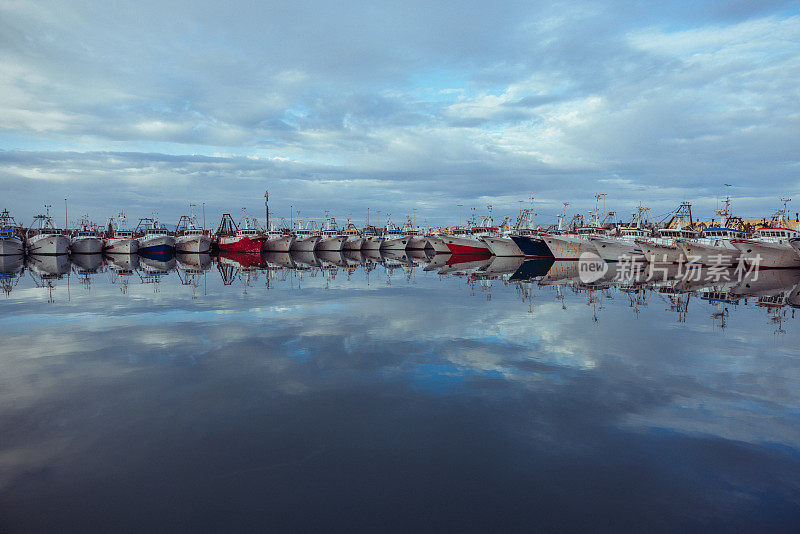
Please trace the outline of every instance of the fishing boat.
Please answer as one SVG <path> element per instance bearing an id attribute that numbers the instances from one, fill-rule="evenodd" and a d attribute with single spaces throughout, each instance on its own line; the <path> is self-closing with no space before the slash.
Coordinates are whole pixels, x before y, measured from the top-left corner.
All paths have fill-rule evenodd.
<path id="1" fill-rule="evenodd" d="M 698 238 L 698 233 L 691 229 L 678 227 L 680 228 L 664 228 L 655 231 L 656 235 L 635 240 L 636 243 L 647 261 L 651 263 L 663 263 L 667 264 L 682 263 L 688 261 L 679 242 L 680 241 L 692 242 Z"/>
<path id="2" fill-rule="evenodd" d="M 554 258 L 553 254 L 537 230 L 529 229 L 521 229 L 509 236 L 512 241 L 516 244 L 522 254 L 527 257 L 534 258 Z"/>
<path id="3" fill-rule="evenodd" d="M 347 228 L 342 231 L 342 234 L 346 239 L 343 246 L 343 250 L 354 251 L 359 251 L 362 249 L 364 242 L 364 238 L 360 231 L 352 224 L 348 224 Z"/>
<path id="4" fill-rule="evenodd" d="M 636 227 L 619 227 L 616 234 L 605 237 L 591 237 L 590 239 L 594 245 L 598 253 L 604 261 L 610 262 L 625 261 L 645 261 L 645 256 L 636 241 L 645 237 L 646 233 L 642 228 Z"/>
<path id="5" fill-rule="evenodd" d="M 451 254 L 448 246 L 444 241 L 443 236 L 436 234 L 428 234 L 426 237 L 427 244 L 426 245 L 426 249 L 432 250 L 436 254 Z"/>
<path id="6" fill-rule="evenodd" d="M 456 228 L 449 234 L 443 235 L 442 239 L 447 246 L 450 252 L 455 255 L 492 255 L 491 250 L 485 241 L 480 238 L 486 237 L 497 236 L 498 227 L 474 226 L 469 228 Z"/>
<path id="7" fill-rule="evenodd" d="M 410 237 L 401 229 L 390 225 L 389 224 L 384 233 L 382 242 L 380 246 L 380 251 L 390 251 L 401 252 L 406 250 Z"/>
<path id="8" fill-rule="evenodd" d="M 248 217 L 243 208 L 243 215 L 239 224 L 235 224 L 228 214 L 224 215 L 218 231 L 219 241 L 219 250 L 229 252 L 260 253 L 263 248 L 263 243 L 266 239 L 255 218 Z"/>
<path id="9" fill-rule="evenodd" d="M 320 251 L 340 252 L 343 248 L 347 238 L 337 226 L 335 219 L 328 217 L 326 212 L 326 222 L 325 227 L 321 233 L 321 238 L 317 244 L 315 250 Z"/>
<path id="10" fill-rule="evenodd" d="M 410 250 L 424 250 L 428 243 L 425 233 L 417 229 L 412 229 L 408 233 L 409 239 L 408 244 L 406 248 Z"/>
<path id="11" fill-rule="evenodd" d="M 776 210 L 769 227 L 758 228 L 754 237 L 750 239 L 732 239 L 731 244 L 740 251 L 742 260 L 749 265 L 755 265 L 761 268 L 789 268 L 800 267 L 800 248 L 793 246 L 792 241 L 800 241 L 800 233 L 795 229 L 790 227 L 787 215 L 787 207 L 788 199 L 784 199 L 784 208 Z"/>
<path id="12" fill-rule="evenodd" d="M 175 250 L 175 237 L 171 235 L 163 224 L 159 224 L 154 218 L 141 218 L 135 230 L 139 244 L 138 253 L 143 254 L 172 254 Z"/>
<path id="13" fill-rule="evenodd" d="M 109 221 L 111 232 L 110 236 L 106 238 L 103 250 L 108 254 L 137 254 L 139 247 L 139 242 L 134 236 L 133 231 L 129 230 L 127 224 L 127 219 L 123 211 L 116 217 Z"/>
<path id="14" fill-rule="evenodd" d="M 90 221 L 88 215 L 84 215 L 79 222 L 80 227 L 72 238 L 70 249 L 71 254 L 100 254 L 103 250 L 103 242 L 99 232 Z"/>
<path id="15" fill-rule="evenodd" d="M 281 231 L 271 230 L 266 236 L 266 241 L 265 239 L 263 250 L 273 252 L 288 253 L 292 248 L 295 238 L 296 237 L 287 231 Z"/>
<path id="16" fill-rule="evenodd" d="M 290 246 L 290 250 L 301 252 L 313 252 L 321 238 L 321 237 L 317 231 L 309 228 L 298 228 L 293 233 L 294 240 Z"/>
<path id="17" fill-rule="evenodd" d="M 5 256 L 20 255 L 24 254 L 24 245 L 20 236 L 21 229 L 14 219 L 10 215 L 7 209 L 3 209 L 0 213 L 0 256 Z"/>
<path id="18" fill-rule="evenodd" d="M 371 251 L 376 252 L 380 250 L 384 239 L 382 230 L 373 226 L 368 226 L 364 228 L 363 234 L 362 251 Z"/>
<path id="19" fill-rule="evenodd" d="M 198 226 L 197 220 L 193 210 L 194 205 L 190 205 L 192 214 L 181 216 L 176 227 L 175 246 L 175 252 L 204 254 L 210 252 L 211 242 L 211 237 L 208 231 Z"/>
<path id="20" fill-rule="evenodd" d="M 721 217 L 722 225 L 709 227 L 701 230 L 700 235 L 697 239 L 689 241 L 685 240 L 679 240 L 679 244 L 688 262 L 710 266 L 733 265 L 738 263 L 741 257 L 741 251 L 733 245 L 732 240 L 745 238 L 746 234 L 743 230 L 734 228 L 733 224 L 741 220 L 730 215 L 730 198 L 727 193 L 724 203 L 724 208 L 715 212 Z"/>
<path id="21" fill-rule="evenodd" d="M 49 206 L 45 206 L 46 210 L 45 214 L 36 215 L 32 224 L 27 233 L 26 240 L 26 248 L 28 253 L 34 255 L 61 255 L 68 254 L 70 245 L 70 239 L 62 230 L 55 228 L 52 218 L 49 213 Z"/>
<path id="22" fill-rule="evenodd" d="M 315 249 L 316 251 L 339 252 L 342 250 L 347 237 L 340 234 L 339 230 L 333 229 L 326 229 L 321 232 L 321 238 L 317 244 Z"/>

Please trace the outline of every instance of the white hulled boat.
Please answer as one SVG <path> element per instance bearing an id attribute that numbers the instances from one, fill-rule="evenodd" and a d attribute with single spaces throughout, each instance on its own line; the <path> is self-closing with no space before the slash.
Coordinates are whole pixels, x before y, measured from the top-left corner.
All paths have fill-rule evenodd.
<path id="1" fill-rule="evenodd" d="M 745 237 L 745 232 L 734 228 L 724 227 L 711 227 L 702 230 L 699 238 L 692 240 L 679 240 L 678 242 L 684 256 L 688 262 L 710 266 L 731 265 L 738 263 L 742 253 L 731 243 L 732 239 L 740 239 Z"/>
<path id="2" fill-rule="evenodd" d="M 294 239 L 289 250 L 301 252 L 313 252 L 321 238 L 319 232 L 311 229 L 300 228 L 293 231 Z"/>
<path id="3" fill-rule="evenodd" d="M 417 229 L 412 229 L 408 232 L 409 240 L 408 244 L 406 248 L 413 250 L 424 250 L 428 243 L 425 233 Z"/>
<path id="4" fill-rule="evenodd" d="M 678 228 L 665 228 L 656 231 L 657 236 L 636 240 L 635 242 L 639 247 L 643 254 L 646 260 L 652 263 L 664 263 L 669 264 L 686 262 L 686 257 L 678 241 L 692 242 L 697 239 L 698 235 L 694 230 Z"/>
<path id="5" fill-rule="evenodd" d="M 342 235 L 346 238 L 346 240 L 343 246 L 343 250 L 355 251 L 359 251 L 362 249 L 364 242 L 364 238 L 359 230 L 352 225 L 348 225 L 346 229 L 342 231 Z"/>
<path id="6" fill-rule="evenodd" d="M 287 253 L 291 250 L 296 237 L 287 231 L 277 231 L 273 230 L 267 234 L 263 250 L 271 252 L 278 252 Z"/>
<path id="7" fill-rule="evenodd" d="M 110 254 L 135 254 L 138 252 L 139 244 L 132 231 L 128 229 L 127 222 L 124 212 L 121 212 L 116 218 L 112 218 L 110 222 L 112 233 L 105 241 L 104 252 Z"/>
<path id="8" fill-rule="evenodd" d="M 784 209 L 775 210 L 771 227 L 757 228 L 756 235 L 751 239 L 732 239 L 731 244 L 740 251 L 742 259 L 749 265 L 755 265 L 761 268 L 785 268 L 800 267 L 800 249 L 792 245 L 792 240 L 800 239 L 800 234 L 796 229 L 791 228 L 786 215 L 787 211 L 786 204 L 789 200 L 784 200 Z"/>
<path id="9" fill-rule="evenodd" d="M 617 235 L 602 237 L 594 237 L 590 238 L 598 253 L 607 262 L 646 260 L 643 252 L 636 241 L 645 237 L 645 231 L 637 227 L 619 227 Z"/>
<path id="10" fill-rule="evenodd" d="M 321 239 L 317 244 L 315 250 L 320 251 L 335 252 L 339 252 L 342 250 L 347 237 L 343 236 L 339 230 L 335 229 L 326 229 L 321 232 Z"/>
<path id="11" fill-rule="evenodd" d="M 703 229 L 696 240 L 688 241 L 680 240 L 679 244 L 688 262 L 710 266 L 729 265 L 738 264 L 742 253 L 732 244 L 731 240 L 746 238 L 746 233 L 742 230 L 734 228 L 730 225 L 736 219 L 730 216 L 730 197 L 726 194 L 724 210 L 716 210 L 721 217 L 722 225 Z"/>
<path id="12" fill-rule="evenodd" d="M 21 236 L 21 229 L 5 208 L 0 214 L 0 256 L 20 255 L 24 254 L 24 245 Z"/>
<path id="13" fill-rule="evenodd" d="M 202 228 L 198 227 L 197 221 L 192 209 L 191 215 L 181 217 L 176 228 L 175 245 L 176 252 L 185 253 L 189 253 L 204 254 L 209 252 L 211 247 L 211 237 L 209 232 Z"/>
<path id="14" fill-rule="evenodd" d="M 380 246 L 380 250 L 385 251 L 393 251 L 398 252 L 405 251 L 408 245 L 409 237 L 403 230 L 395 227 L 390 226 L 384 231 L 383 240 Z"/>
<path id="15" fill-rule="evenodd" d="M 58 255 L 69 254 L 70 238 L 62 232 L 62 230 L 55 228 L 51 217 L 49 213 L 49 206 L 46 206 L 46 214 L 35 216 L 34 221 L 31 227 L 28 231 L 26 239 L 26 249 L 29 254 L 40 255 Z"/>
<path id="16" fill-rule="evenodd" d="M 102 253 L 103 247 L 103 243 L 101 235 L 90 221 L 87 214 L 79 221 L 80 229 L 76 231 L 72 238 L 70 249 L 71 254 L 98 254 Z"/>
<path id="17" fill-rule="evenodd" d="M 381 229 L 371 226 L 367 226 L 363 232 L 362 251 L 379 251 L 384 240 Z"/>

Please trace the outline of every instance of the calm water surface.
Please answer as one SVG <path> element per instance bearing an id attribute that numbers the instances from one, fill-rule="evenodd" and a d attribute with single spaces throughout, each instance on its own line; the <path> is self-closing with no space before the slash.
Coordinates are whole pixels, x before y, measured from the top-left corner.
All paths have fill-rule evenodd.
<path id="1" fill-rule="evenodd" d="M 571 531 L 798 531 L 800 524 L 800 319 L 794 317 L 800 273 L 783 271 L 754 284 L 580 284 L 571 265 L 417 257 L 299 256 L 103 260 L 99 258 L 3 260 L 0 269 L 5 296 L 0 295 L 0 532 L 133 531 Z"/>

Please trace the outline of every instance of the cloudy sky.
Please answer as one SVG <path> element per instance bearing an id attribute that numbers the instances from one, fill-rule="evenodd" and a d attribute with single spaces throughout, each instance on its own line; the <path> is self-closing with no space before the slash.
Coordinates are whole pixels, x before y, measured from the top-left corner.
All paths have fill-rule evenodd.
<path id="1" fill-rule="evenodd" d="M 709 216 L 730 182 L 738 215 L 763 217 L 785 196 L 796 197 L 792 211 L 800 211 L 800 4 L 796 2 L 672 2 L 668 5 L 619 2 L 282 2 L 41 2 L 5 0 L 0 7 L 0 202 L 26 224 L 45 202 L 53 204 L 62 218 L 65 196 L 72 214 L 87 212 L 100 223 L 123 207 L 133 219 L 155 212 L 171 223 L 193 203 L 205 202 L 209 223 L 223 211 L 263 213 L 263 189 L 269 188 L 273 215 L 288 217 L 290 204 L 304 217 L 321 218 L 327 209 L 340 220 L 362 221 L 367 211 L 399 223 L 409 214 L 430 225 L 454 221 L 460 205 L 483 212 L 492 203 L 496 222 L 534 194 L 540 222 L 550 222 L 565 201 L 577 212 L 592 208 L 594 192 L 607 193 L 607 207 L 628 215 L 640 200 L 660 216 L 684 199 L 694 202 L 697 214 Z"/>

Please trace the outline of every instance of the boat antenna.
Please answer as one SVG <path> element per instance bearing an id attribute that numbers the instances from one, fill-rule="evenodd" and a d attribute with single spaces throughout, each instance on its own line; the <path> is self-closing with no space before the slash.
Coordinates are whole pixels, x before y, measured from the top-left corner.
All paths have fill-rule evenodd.
<path id="1" fill-rule="evenodd" d="M 268 190 L 265 190 L 265 204 L 266 224 L 266 229 L 268 232 L 270 227 L 269 223 L 269 219 L 268 198 L 269 200 Z"/>

